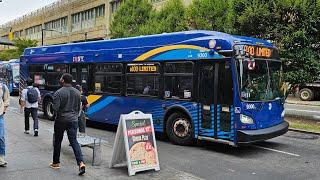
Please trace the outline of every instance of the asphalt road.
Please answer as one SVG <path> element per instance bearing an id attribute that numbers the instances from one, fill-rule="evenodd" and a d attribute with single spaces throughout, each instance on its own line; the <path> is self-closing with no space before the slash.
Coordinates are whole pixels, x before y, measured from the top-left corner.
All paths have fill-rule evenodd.
<path id="1" fill-rule="evenodd" d="M 201 142 L 194 146 L 190 147 L 186 147 L 174 145 L 164 139 L 157 141 L 161 171 L 170 169 L 192 175 L 189 179 L 206 179 L 210 180 L 217 179 L 221 179 L 268 180 L 272 179 L 291 180 L 303 180 L 307 179 L 320 180 L 320 141 L 319 136 L 294 132 L 288 132 L 287 134 L 267 141 L 255 144 L 250 146 L 238 147 L 237 148 L 225 145 L 205 142 Z M 110 128 L 107 126 L 93 125 L 100 128 L 87 127 L 87 133 L 92 136 L 102 137 L 107 143 L 107 147 L 112 148 L 115 136 L 115 128 Z M 19 113 L 17 98 L 14 97 L 11 102 L 10 111 Z M 54 123 L 43 119 L 40 121 L 49 125 Z"/>
<path id="2" fill-rule="evenodd" d="M 316 120 L 320 120 L 320 106 L 305 105 L 297 104 L 285 104 L 285 111 L 287 115 L 302 116 L 311 118 Z"/>

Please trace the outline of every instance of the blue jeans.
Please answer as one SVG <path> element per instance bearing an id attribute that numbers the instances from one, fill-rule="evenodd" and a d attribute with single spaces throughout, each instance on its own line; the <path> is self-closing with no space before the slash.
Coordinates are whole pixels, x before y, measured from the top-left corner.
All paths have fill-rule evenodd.
<path id="1" fill-rule="evenodd" d="M 4 138 L 5 133 L 4 122 L 3 115 L 0 115 L 0 155 L 5 155 L 5 136 Z"/>

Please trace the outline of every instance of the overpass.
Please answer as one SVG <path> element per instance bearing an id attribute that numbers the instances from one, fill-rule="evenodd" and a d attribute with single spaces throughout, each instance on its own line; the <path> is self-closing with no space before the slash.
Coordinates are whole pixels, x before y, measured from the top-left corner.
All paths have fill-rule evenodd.
<path id="1" fill-rule="evenodd" d="M 0 45 L 14 45 L 14 43 L 8 39 L 6 38 L 0 37 Z"/>

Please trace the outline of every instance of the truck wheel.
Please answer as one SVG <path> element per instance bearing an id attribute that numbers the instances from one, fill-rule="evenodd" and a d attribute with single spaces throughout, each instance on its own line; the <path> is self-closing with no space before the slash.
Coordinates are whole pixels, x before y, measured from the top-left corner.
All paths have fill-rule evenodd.
<path id="1" fill-rule="evenodd" d="M 303 88 L 301 91 L 300 89 L 299 96 L 302 101 L 310 101 L 314 99 L 314 95 L 313 91 L 307 88 Z"/>
<path id="2" fill-rule="evenodd" d="M 194 132 L 192 124 L 190 119 L 183 115 L 179 113 L 174 113 L 169 116 L 169 117 L 166 124 L 166 132 L 171 142 L 178 145 L 190 145 L 194 143 Z"/>
<path id="3" fill-rule="evenodd" d="M 44 109 L 43 107 L 44 111 L 44 116 L 48 119 L 52 121 L 54 120 L 54 113 L 53 106 L 53 102 L 50 98 L 48 101 L 47 99 L 44 103 Z"/>

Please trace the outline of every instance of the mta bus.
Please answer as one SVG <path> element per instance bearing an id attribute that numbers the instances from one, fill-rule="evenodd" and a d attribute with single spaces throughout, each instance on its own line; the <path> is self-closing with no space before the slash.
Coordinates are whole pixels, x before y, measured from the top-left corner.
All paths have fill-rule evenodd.
<path id="1" fill-rule="evenodd" d="M 6 84 L 11 94 L 15 94 L 19 92 L 19 85 L 20 81 L 19 72 L 20 67 L 19 66 L 19 59 L 13 59 L 9 61 L 4 61 L 0 62 L 0 82 Z"/>
<path id="2" fill-rule="evenodd" d="M 265 140 L 279 136 L 288 131 L 288 124 L 284 119 L 284 93 L 282 71 L 282 67 L 277 48 L 267 41 L 254 38 L 227 34 L 221 32 L 196 30 L 191 31 L 161 34 L 110 40 L 106 40 L 29 48 L 25 50 L 21 60 L 21 81 L 25 82 L 27 78 L 32 78 L 41 91 L 42 97 L 41 107 L 48 119 L 53 118 L 52 101 L 54 91 L 60 88 L 59 79 L 63 73 L 69 73 L 73 75 L 73 82 L 82 86 L 90 104 L 86 114 L 90 121 L 117 125 L 120 115 L 136 110 L 152 114 L 153 118 L 155 131 L 166 134 L 173 143 L 181 145 L 188 145 L 193 143 L 196 139 L 223 143 L 235 146 Z"/>

